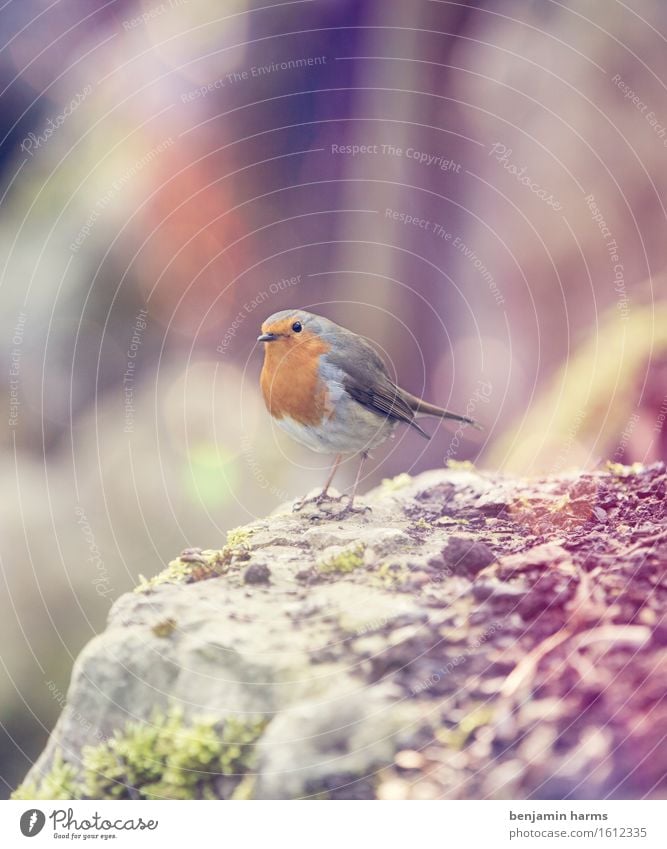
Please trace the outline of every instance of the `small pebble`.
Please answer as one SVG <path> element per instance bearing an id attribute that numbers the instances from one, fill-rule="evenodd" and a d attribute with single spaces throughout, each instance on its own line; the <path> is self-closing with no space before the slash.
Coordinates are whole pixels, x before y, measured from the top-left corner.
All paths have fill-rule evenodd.
<path id="1" fill-rule="evenodd" d="M 456 574 L 472 578 L 479 572 L 497 559 L 495 555 L 487 545 L 469 538 L 452 536 L 443 552 L 444 559 Z"/>
<path id="2" fill-rule="evenodd" d="M 391 779 L 382 782 L 378 788 L 376 797 L 380 800 L 404 800 L 408 798 L 410 788 L 408 783 L 399 779 Z"/>
<path id="3" fill-rule="evenodd" d="M 247 568 L 244 574 L 244 582 L 247 584 L 255 584 L 268 583 L 269 581 L 271 572 L 268 566 L 264 564 L 253 564 Z"/>
<path id="4" fill-rule="evenodd" d="M 420 752 L 412 750 L 402 750 L 397 753 L 395 757 L 395 762 L 398 767 L 405 769 L 419 769 L 424 765 L 425 759 L 423 755 Z"/>

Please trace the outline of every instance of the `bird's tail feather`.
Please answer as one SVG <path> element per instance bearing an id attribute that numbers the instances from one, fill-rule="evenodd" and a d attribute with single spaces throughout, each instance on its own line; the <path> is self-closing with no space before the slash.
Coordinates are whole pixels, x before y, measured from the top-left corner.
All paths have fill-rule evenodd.
<path id="1" fill-rule="evenodd" d="M 415 412 L 438 417 L 445 419 L 466 423 L 479 430 L 483 430 L 482 426 L 472 418 L 454 413 L 424 401 L 421 399 L 404 391 L 404 398 Z"/>

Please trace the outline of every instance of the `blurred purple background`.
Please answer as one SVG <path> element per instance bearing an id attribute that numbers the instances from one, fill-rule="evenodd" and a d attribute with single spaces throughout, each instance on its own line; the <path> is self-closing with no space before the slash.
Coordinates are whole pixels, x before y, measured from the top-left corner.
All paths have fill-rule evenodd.
<path id="1" fill-rule="evenodd" d="M 653 461 L 667 456 L 667 330 L 665 208 L 667 173 L 667 8 L 657 0 L 630 5 L 576 3 L 299 0 L 268 4 L 203 0 L 9 1 L 0 10 L 1 358 L 8 405 L 0 423 L 2 479 L 0 554 L 2 561 L 0 792 L 7 796 L 40 750 L 59 712 L 75 654 L 102 627 L 110 602 L 187 546 L 220 547 L 225 531 L 320 484 L 329 458 L 312 455 L 273 429 L 257 389 L 261 357 L 255 341 L 262 319 L 279 308 L 300 307 L 322 313 L 375 340 L 405 388 L 484 422 L 482 438 L 430 422 L 431 443 L 408 431 L 375 453 L 363 489 L 394 475 L 467 459 L 508 472 L 540 474 L 613 462 Z M 350 482 L 356 463 L 345 463 L 338 485 Z"/>

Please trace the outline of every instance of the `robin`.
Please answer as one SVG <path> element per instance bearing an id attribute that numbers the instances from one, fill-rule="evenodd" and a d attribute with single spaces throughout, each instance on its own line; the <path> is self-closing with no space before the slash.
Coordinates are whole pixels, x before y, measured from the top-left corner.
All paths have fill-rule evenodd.
<path id="1" fill-rule="evenodd" d="M 453 413 L 424 401 L 397 386 L 391 379 L 382 359 L 366 339 L 323 317 L 301 310 L 285 310 L 271 315 L 262 325 L 258 341 L 266 345 L 260 384 L 267 409 L 278 425 L 296 440 L 317 452 L 334 454 L 335 459 L 324 488 L 314 501 L 319 504 L 328 499 L 328 490 L 343 455 L 361 454 L 361 461 L 346 510 L 353 510 L 354 500 L 364 461 L 370 451 L 389 437 L 399 423 L 406 423 L 426 438 L 430 438 L 416 420 L 415 414 L 419 413 L 459 422 L 481 429 L 473 419 Z M 294 509 L 299 509 L 306 503 L 303 499 Z"/>

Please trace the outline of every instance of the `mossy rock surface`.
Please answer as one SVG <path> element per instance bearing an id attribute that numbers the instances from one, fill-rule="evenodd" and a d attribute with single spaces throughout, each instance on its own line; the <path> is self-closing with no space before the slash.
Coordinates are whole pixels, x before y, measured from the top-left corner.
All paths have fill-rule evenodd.
<path id="1" fill-rule="evenodd" d="M 665 756 L 651 747 L 667 731 L 663 700 L 667 685 L 664 566 L 667 561 L 664 509 L 667 481 L 663 466 L 612 467 L 594 473 L 530 481 L 494 476 L 463 465 L 385 484 L 362 500 L 371 511 L 339 515 L 340 503 L 293 513 L 287 504 L 270 517 L 231 532 L 220 548 L 190 549 L 114 603 L 106 630 L 89 644 L 76 661 L 64 710 L 47 747 L 16 794 L 21 799 L 120 798 L 477 798 L 630 797 L 667 791 Z M 270 580 L 247 582 L 251 568 L 269 568 Z"/>
<path id="2" fill-rule="evenodd" d="M 256 757 L 256 744 L 266 724 L 264 719 L 238 719 L 231 717 L 221 723 L 214 719 L 201 719 L 185 722 L 182 710 L 173 707 L 166 714 L 156 710 L 148 720 L 129 722 L 109 739 L 97 744 L 83 747 L 79 766 L 65 762 L 60 751 L 56 752 L 50 771 L 35 782 L 27 781 L 15 795 L 16 799 L 201 799 L 234 798 L 236 790 L 251 773 Z"/>

